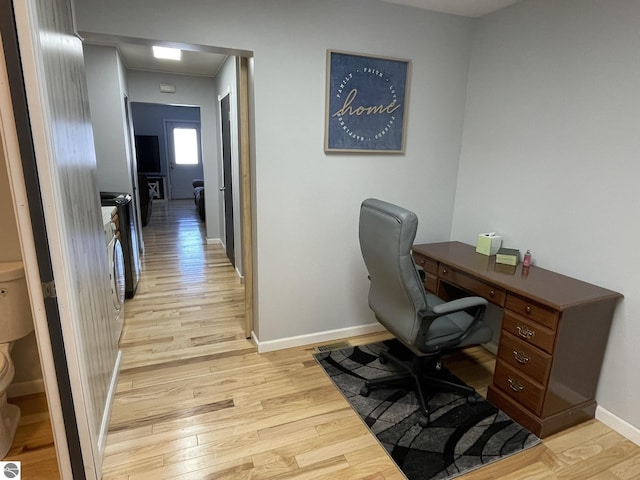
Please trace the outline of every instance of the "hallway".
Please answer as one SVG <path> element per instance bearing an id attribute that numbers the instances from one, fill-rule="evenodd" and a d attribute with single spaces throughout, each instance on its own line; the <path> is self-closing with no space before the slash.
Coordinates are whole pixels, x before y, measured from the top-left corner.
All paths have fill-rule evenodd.
<path id="1" fill-rule="evenodd" d="M 181 427 L 202 420 L 202 416 L 230 407 L 230 400 L 206 395 L 204 389 L 216 380 L 212 373 L 221 362 L 234 362 L 236 357 L 255 352 L 255 346 L 244 338 L 244 291 L 239 279 L 220 245 L 207 245 L 204 240 L 203 225 L 198 218 L 193 201 L 154 202 L 150 223 L 143 229 L 145 254 L 142 260 L 142 274 L 135 297 L 125 302 L 125 323 L 120 341 L 122 360 L 117 390 L 110 423 L 104 466 L 105 478 L 116 478 L 118 473 L 146 470 L 157 462 L 142 459 L 140 454 L 128 460 L 133 444 L 137 448 L 148 444 L 158 459 L 157 445 L 171 435 L 154 435 L 174 425 Z M 164 447 L 174 450 L 192 445 L 194 435 L 169 441 Z"/>
<path id="2" fill-rule="evenodd" d="M 137 295 L 126 303 L 126 321 L 121 339 L 122 365 L 108 433 L 103 469 L 104 480 L 215 479 L 303 479 L 370 478 L 397 480 L 404 478 L 312 357 L 313 345 L 257 355 L 255 345 L 244 337 L 244 316 L 243 287 L 220 245 L 207 245 L 192 200 L 154 204 L 150 223 L 143 231 L 146 251 Z M 389 335 L 385 333 L 352 339 L 352 343 L 375 341 Z"/>

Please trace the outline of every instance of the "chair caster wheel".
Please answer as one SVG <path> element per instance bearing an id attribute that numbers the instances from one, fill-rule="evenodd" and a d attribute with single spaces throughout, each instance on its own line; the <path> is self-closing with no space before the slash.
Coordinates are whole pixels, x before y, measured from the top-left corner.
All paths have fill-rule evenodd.
<path id="1" fill-rule="evenodd" d="M 382 356 L 381 356 L 378 358 L 381 365 L 382 363 L 383 365 L 387 363 L 388 362 L 386 358 Z"/>
<path id="2" fill-rule="evenodd" d="M 371 389 L 367 386 L 366 385 L 360 388 L 360 395 L 366 397 L 368 397 L 370 393 Z"/>
<path id="3" fill-rule="evenodd" d="M 472 404 L 477 404 L 478 402 L 478 400 L 475 394 L 469 394 L 467 397 L 467 403 Z"/>
<path id="4" fill-rule="evenodd" d="M 424 415 L 425 414 L 420 414 L 418 417 L 417 422 L 421 427 L 426 428 L 429 424 L 429 417 Z"/>

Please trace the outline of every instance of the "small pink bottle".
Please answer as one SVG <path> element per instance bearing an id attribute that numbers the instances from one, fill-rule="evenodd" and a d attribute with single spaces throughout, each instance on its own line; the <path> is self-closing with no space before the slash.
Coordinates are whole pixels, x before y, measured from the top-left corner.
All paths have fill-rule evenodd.
<path id="1" fill-rule="evenodd" d="M 525 267 L 529 267 L 531 264 L 531 254 L 530 250 L 527 250 L 524 256 L 523 263 L 523 264 Z"/>

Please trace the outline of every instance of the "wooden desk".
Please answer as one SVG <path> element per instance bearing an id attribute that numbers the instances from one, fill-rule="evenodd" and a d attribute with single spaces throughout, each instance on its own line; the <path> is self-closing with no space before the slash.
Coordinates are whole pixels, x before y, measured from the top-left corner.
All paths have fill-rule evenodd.
<path id="1" fill-rule="evenodd" d="M 495 256 L 489 257 L 476 253 L 474 247 L 458 242 L 413 245 L 413 255 L 416 263 L 424 268 L 426 273 L 425 287 L 433 293 L 447 300 L 470 294 L 481 296 L 504 310 L 493 383 L 488 389 L 488 400 L 540 437 L 544 437 L 594 417 L 596 407 L 595 394 L 615 305 L 621 294 L 534 266 L 524 268 L 521 263 L 516 268 L 495 264 Z"/>

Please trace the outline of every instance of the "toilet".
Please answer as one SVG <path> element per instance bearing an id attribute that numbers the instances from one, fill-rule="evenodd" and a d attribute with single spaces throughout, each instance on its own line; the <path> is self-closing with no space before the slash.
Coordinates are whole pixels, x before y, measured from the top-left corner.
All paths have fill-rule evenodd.
<path id="1" fill-rule="evenodd" d="M 22 262 L 0 262 L 0 419 L 0 458 L 3 459 L 10 450 L 20 417 L 20 411 L 17 406 L 7 403 L 7 390 L 13 379 L 15 371 L 13 362 L 11 358 L 11 351 L 15 341 L 29 334 L 33 329 L 33 323 L 26 282 Z"/>

